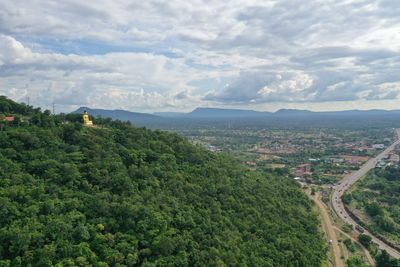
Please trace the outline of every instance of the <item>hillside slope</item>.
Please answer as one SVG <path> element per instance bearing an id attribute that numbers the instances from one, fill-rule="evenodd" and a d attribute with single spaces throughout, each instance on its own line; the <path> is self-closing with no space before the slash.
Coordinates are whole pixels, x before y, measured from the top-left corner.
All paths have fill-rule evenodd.
<path id="1" fill-rule="evenodd" d="M 106 266 L 319 266 L 324 258 L 324 247 L 321 235 L 318 231 L 318 221 L 309 200 L 291 180 L 282 177 L 246 171 L 230 158 L 220 154 L 213 154 L 193 145 L 178 135 L 164 132 L 135 128 L 126 123 L 107 121 L 100 128 L 83 128 L 80 123 L 65 123 L 63 118 L 31 110 L 31 124 L 7 125 L 0 133 L 0 266 Z"/>

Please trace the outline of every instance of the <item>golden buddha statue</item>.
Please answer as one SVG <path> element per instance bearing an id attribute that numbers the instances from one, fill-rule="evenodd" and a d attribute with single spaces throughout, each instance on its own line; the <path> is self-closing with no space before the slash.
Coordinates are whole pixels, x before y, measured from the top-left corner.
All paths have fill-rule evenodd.
<path id="1" fill-rule="evenodd" d="M 93 126 L 93 122 L 91 121 L 87 112 L 88 111 L 84 111 L 83 118 L 83 124 L 86 126 Z"/>

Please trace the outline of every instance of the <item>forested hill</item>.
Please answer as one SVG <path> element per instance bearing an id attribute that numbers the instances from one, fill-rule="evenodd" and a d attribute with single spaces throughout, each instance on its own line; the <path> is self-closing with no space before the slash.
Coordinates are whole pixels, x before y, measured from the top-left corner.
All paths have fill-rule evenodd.
<path id="1" fill-rule="evenodd" d="M 309 200 L 291 180 L 282 177 L 246 171 L 230 158 L 221 154 L 213 154 L 191 144 L 183 138 L 175 134 L 132 127 L 129 123 L 97 120 L 98 128 L 85 128 L 78 122 L 68 122 L 69 117 L 55 116 L 13 103 L 6 110 L 0 108 L 0 115 L 16 115 L 24 109 L 23 121 L 3 125 L 0 135 L 0 266 L 254 266 L 320 266 L 324 258 L 325 247 L 318 229 L 318 221 Z"/>

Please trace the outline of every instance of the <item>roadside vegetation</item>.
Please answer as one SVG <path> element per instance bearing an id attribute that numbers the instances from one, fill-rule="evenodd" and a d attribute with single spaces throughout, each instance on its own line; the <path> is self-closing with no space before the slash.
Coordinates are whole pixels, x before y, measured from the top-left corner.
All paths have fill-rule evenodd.
<path id="1" fill-rule="evenodd" d="M 343 200 L 366 224 L 366 227 L 373 233 L 380 236 L 393 244 L 398 246 L 400 243 L 400 211 L 399 207 L 400 203 L 400 169 L 395 166 L 389 166 L 385 168 L 376 168 L 371 171 L 362 179 L 353 186 L 352 190 L 345 194 Z M 375 256 L 377 267 L 396 267 L 400 266 L 400 260 L 393 259 L 386 251 L 380 251 L 371 241 L 371 237 L 362 233 L 359 237 L 359 241 Z"/>
<path id="2" fill-rule="evenodd" d="M 372 171 L 364 178 L 355 184 L 355 186 L 353 190 L 347 194 L 345 198 L 347 203 L 358 210 L 366 219 L 369 229 L 391 240 L 395 243 L 400 245 L 400 169 L 396 167 L 388 167 L 384 168 L 377 168 Z"/>

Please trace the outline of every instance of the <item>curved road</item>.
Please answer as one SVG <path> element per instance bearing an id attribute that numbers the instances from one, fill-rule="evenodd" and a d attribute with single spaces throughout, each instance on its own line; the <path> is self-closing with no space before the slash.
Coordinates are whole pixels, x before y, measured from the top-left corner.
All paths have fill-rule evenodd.
<path id="1" fill-rule="evenodd" d="M 340 200 L 345 191 L 350 188 L 353 184 L 361 178 L 370 170 L 375 167 L 376 163 L 380 160 L 384 158 L 388 153 L 394 149 L 395 145 L 400 144 L 400 129 L 396 129 L 397 136 L 397 140 L 378 155 L 374 158 L 372 158 L 365 163 L 360 169 L 347 175 L 340 181 L 338 185 L 334 186 L 333 189 L 332 204 L 333 208 L 339 217 L 345 222 L 354 226 L 358 225 L 349 215 L 344 208 L 344 203 Z M 374 243 L 377 244 L 380 249 L 385 250 L 394 258 L 400 259 L 400 252 L 399 252 L 386 244 L 369 232 L 366 229 L 364 233 L 369 235 Z"/>

